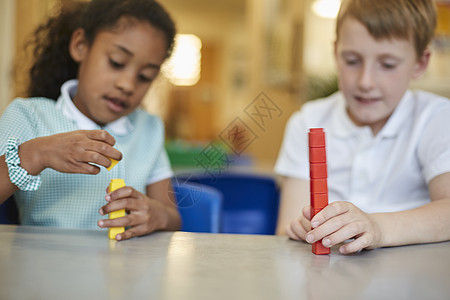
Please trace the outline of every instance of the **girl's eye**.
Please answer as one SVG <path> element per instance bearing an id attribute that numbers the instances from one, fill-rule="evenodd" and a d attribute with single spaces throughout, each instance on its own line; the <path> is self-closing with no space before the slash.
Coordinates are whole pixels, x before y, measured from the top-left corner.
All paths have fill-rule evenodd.
<path id="1" fill-rule="evenodd" d="M 152 82 L 153 80 L 153 79 L 144 75 L 139 75 L 138 77 L 141 82 L 147 82 L 145 83 L 149 82 Z"/>
<path id="2" fill-rule="evenodd" d="M 110 65 L 114 68 L 119 69 L 123 68 L 124 65 L 114 60 L 110 59 L 109 58 Z"/>

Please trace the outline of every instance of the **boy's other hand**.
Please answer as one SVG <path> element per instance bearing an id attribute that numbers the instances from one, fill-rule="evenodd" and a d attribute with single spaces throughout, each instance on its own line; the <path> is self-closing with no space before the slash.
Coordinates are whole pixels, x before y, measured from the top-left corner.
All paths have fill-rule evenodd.
<path id="1" fill-rule="evenodd" d="M 286 230 L 286 234 L 292 239 L 297 240 L 301 240 L 306 241 L 306 235 L 311 229 L 311 225 L 310 221 L 311 217 L 311 206 L 309 205 L 303 208 L 302 212 L 302 216 L 298 219 L 291 221 L 291 223 L 287 226 Z"/>

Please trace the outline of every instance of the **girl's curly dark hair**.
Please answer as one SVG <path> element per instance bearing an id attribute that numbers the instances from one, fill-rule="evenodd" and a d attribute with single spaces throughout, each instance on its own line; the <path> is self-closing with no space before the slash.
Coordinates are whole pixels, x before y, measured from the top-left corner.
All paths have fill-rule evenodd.
<path id="1" fill-rule="evenodd" d="M 28 97 L 44 97 L 56 100 L 60 94 L 60 86 L 67 80 L 77 78 L 78 66 L 69 53 L 69 45 L 72 33 L 79 28 L 84 29 L 87 42 L 91 45 L 99 31 L 113 29 L 121 17 L 127 17 L 148 22 L 153 26 L 165 33 L 167 41 L 167 57 L 169 57 L 172 51 L 176 32 L 175 25 L 170 16 L 159 3 L 153 0 L 93 0 L 89 2 L 80 2 L 67 8 L 63 8 L 58 16 L 51 18 L 35 30 L 33 38 L 28 45 L 33 47 L 33 52 L 35 60 L 30 70 L 30 80 L 28 91 Z"/>

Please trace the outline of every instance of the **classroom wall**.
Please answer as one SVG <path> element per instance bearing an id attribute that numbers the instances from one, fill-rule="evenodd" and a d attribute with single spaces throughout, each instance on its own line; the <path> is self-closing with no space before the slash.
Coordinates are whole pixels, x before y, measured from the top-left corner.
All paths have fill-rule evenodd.
<path id="1" fill-rule="evenodd" d="M 198 84 L 192 87 L 174 87 L 161 77 L 145 99 L 145 107 L 150 111 L 165 117 L 169 127 L 174 123 L 175 128 L 167 128 L 178 132 L 181 137 L 193 141 L 217 140 L 238 117 L 252 132 L 254 139 L 242 154 L 252 156 L 258 169 L 268 171 L 272 170 L 282 141 L 285 124 L 293 112 L 298 109 L 305 100 L 305 87 L 308 76 L 328 77 L 335 72 L 333 56 L 334 20 L 321 18 L 312 13 L 310 6 L 313 0 L 229 0 L 217 2 L 205 0 L 164 0 L 163 3 L 175 19 L 180 33 L 190 33 L 198 35 L 203 43 L 203 66 L 202 77 Z M 10 75 L 14 54 L 22 55 L 23 43 L 35 26 L 53 12 L 56 4 L 68 3 L 73 0 L 0 0 L 0 95 L 0 112 L 15 95 L 21 95 L 26 84 L 25 75 L 27 59 L 19 59 L 23 62 L 13 87 Z M 446 51 L 435 51 L 427 73 L 414 86 L 450 96 L 450 68 L 450 52 Z M 248 114 L 249 106 L 254 105 L 261 95 L 280 109 L 261 127 Z M 177 114 L 170 113 L 177 110 Z"/>
<path id="2" fill-rule="evenodd" d="M 12 65 L 14 49 L 14 27 L 15 17 L 14 19 L 15 11 L 15 0 L 2 0 L 0 3 L 0 71 L 0 114 L 3 112 L 12 97 L 12 81 L 11 74 L 13 65 Z"/>

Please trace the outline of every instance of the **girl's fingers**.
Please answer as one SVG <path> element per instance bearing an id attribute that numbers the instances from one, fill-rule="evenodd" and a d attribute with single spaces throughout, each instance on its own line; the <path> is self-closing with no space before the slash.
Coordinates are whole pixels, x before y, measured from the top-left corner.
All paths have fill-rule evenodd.
<path id="1" fill-rule="evenodd" d="M 86 130 L 81 132 L 85 132 L 87 137 L 92 140 L 94 140 L 104 142 L 112 146 L 115 144 L 115 140 L 113 136 L 106 131 L 104 130 Z"/>

